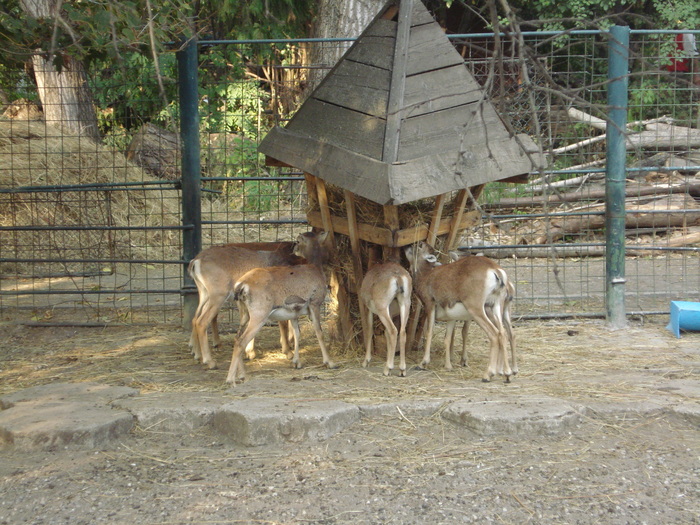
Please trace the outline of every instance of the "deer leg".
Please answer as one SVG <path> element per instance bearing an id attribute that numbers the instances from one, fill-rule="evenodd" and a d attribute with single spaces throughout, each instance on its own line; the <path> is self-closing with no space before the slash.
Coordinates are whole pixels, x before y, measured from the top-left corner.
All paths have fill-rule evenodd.
<path id="1" fill-rule="evenodd" d="M 195 329 L 195 322 L 201 315 L 202 310 L 204 305 L 208 300 L 206 292 L 204 288 L 199 292 L 199 299 L 198 306 L 193 316 L 192 321 L 192 325 L 191 336 L 188 345 L 190 349 L 193 354 L 196 361 L 199 361 L 201 358 L 201 354 L 199 344 L 198 345 L 197 333 Z"/>
<path id="2" fill-rule="evenodd" d="M 365 358 L 362 365 L 365 369 L 368 367 L 371 360 L 372 350 L 373 333 L 374 329 L 373 324 L 373 313 L 368 305 L 366 309 L 366 323 L 364 333 L 364 339 L 366 352 L 365 354 Z"/>
<path id="3" fill-rule="evenodd" d="M 237 339 L 234 345 L 233 353 L 231 363 L 227 377 L 225 382 L 235 385 L 236 379 L 240 377 L 241 381 L 245 379 L 245 369 L 242 357 L 242 352 L 254 338 L 262 327 L 268 315 L 260 318 L 250 317 L 244 331 Z"/>
<path id="4" fill-rule="evenodd" d="M 294 351 L 290 346 L 290 337 L 292 340 L 293 345 L 296 338 L 292 335 L 290 335 L 290 324 L 293 321 L 279 321 L 280 337 L 280 343 L 283 353 L 290 359 L 292 359 L 294 355 Z"/>
<path id="5" fill-rule="evenodd" d="M 462 329 L 462 356 L 460 364 L 463 368 L 464 367 L 468 366 L 468 359 L 467 346 L 469 326 L 470 322 L 469 320 L 465 320 Z"/>
<path id="6" fill-rule="evenodd" d="M 406 331 L 409 317 L 410 307 L 410 297 L 405 297 L 404 295 L 403 301 L 399 300 L 400 311 L 399 343 L 400 364 L 399 366 L 401 378 L 406 376 L 406 362 L 405 357 L 407 336 Z"/>
<path id="7" fill-rule="evenodd" d="M 323 358 L 323 363 L 330 369 L 337 367 L 331 360 L 326 346 L 323 339 L 323 335 L 320 322 L 320 306 L 316 305 L 309 305 L 309 313 L 321 350 Z"/>
<path id="8" fill-rule="evenodd" d="M 512 373 L 508 363 L 503 361 L 503 357 L 505 353 L 504 343 L 503 328 L 500 319 L 500 313 L 494 312 L 494 320 L 496 324 L 490 320 L 482 307 L 481 312 L 470 312 L 472 316 L 479 326 L 485 331 L 490 342 L 490 356 L 488 368 L 482 379 L 485 382 L 489 382 L 493 376 L 501 374 L 505 376 L 506 383 L 509 379 Z"/>
<path id="9" fill-rule="evenodd" d="M 386 364 L 384 370 L 384 375 L 388 376 L 394 367 L 398 331 L 392 320 L 388 305 L 379 317 L 385 329 L 385 335 L 387 347 L 387 351 Z"/>
<path id="10" fill-rule="evenodd" d="M 218 325 L 218 312 L 213 318 L 210 325 L 211 329 L 212 337 L 212 347 L 218 348 L 221 343 L 219 330 Z"/>
<path id="11" fill-rule="evenodd" d="M 293 353 L 292 362 L 295 368 L 298 369 L 302 368 L 302 366 L 299 355 L 299 349 L 300 331 L 299 326 L 298 319 L 293 319 L 289 321 L 292 326 L 294 337 L 294 346 Z M 286 322 L 281 322 L 280 325 L 288 323 Z M 288 324 L 287 327 L 288 330 Z M 286 333 L 285 336 L 286 339 Z"/>
<path id="12" fill-rule="evenodd" d="M 239 326 L 237 334 L 237 338 L 241 336 L 249 322 L 250 317 L 248 310 L 246 306 L 242 301 L 238 301 L 239 319 Z M 253 337 L 250 341 L 245 348 L 245 359 L 251 360 L 256 357 L 256 353 L 254 348 L 254 344 L 255 338 Z"/>
<path id="13" fill-rule="evenodd" d="M 425 317 L 426 316 L 425 322 L 427 326 L 426 327 L 425 339 L 424 354 L 423 359 L 421 363 L 421 368 L 426 368 L 430 362 L 430 355 L 432 338 L 435 320 L 435 306 L 431 304 L 430 308 L 426 307 Z"/>
<path id="14" fill-rule="evenodd" d="M 210 324 L 212 320 L 218 313 L 226 297 L 225 295 L 218 294 L 214 296 L 209 296 L 207 301 L 203 305 L 202 309 L 199 316 L 193 319 L 193 332 L 195 333 L 194 348 L 193 346 L 195 358 L 200 355 L 202 364 L 207 366 L 210 370 L 217 368 L 216 361 L 212 358 L 208 342 L 207 333 L 207 328 Z"/>
<path id="15" fill-rule="evenodd" d="M 509 344 L 511 353 L 511 367 L 513 375 L 517 374 L 519 369 L 518 368 L 516 353 L 516 348 L 515 337 L 512 326 L 511 322 L 510 313 L 510 306 L 511 305 L 507 304 L 504 309 L 503 318 L 503 325 L 509 340 Z"/>
<path id="16" fill-rule="evenodd" d="M 444 366 L 446 370 L 453 370 L 451 359 L 452 349 L 454 341 L 454 333 L 456 325 L 456 321 L 452 321 L 448 321 L 446 325 L 445 339 L 444 343 L 445 349 L 445 362 Z"/>

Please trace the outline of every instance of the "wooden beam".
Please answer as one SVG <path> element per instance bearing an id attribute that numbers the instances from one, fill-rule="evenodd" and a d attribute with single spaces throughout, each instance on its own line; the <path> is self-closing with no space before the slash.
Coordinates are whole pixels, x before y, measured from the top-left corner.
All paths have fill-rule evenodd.
<path id="1" fill-rule="evenodd" d="M 331 291 L 331 301 L 337 314 L 336 330 L 338 340 L 346 341 L 352 331 L 352 322 L 348 306 L 348 293 L 346 287 L 336 269 L 332 268 L 329 277 L 329 287 Z M 328 233 L 329 238 L 327 242 L 332 244 L 334 256 L 337 252 L 335 241 L 335 229 L 330 210 L 325 182 L 321 179 L 305 172 L 308 194 L 310 199 L 316 199 L 319 205 L 321 220 L 314 224 L 310 222 L 313 227 L 321 228 Z"/>
<path id="2" fill-rule="evenodd" d="M 394 205 L 384 205 L 383 208 L 385 225 L 392 234 L 399 231 L 400 225 L 398 210 L 398 207 Z M 398 248 L 394 246 L 384 246 L 384 260 L 387 261 L 391 260 L 400 261 L 400 254 Z"/>
<path id="3" fill-rule="evenodd" d="M 452 223 L 444 247 L 444 252 L 448 252 L 454 245 L 458 235 L 463 229 L 461 226 L 462 219 L 470 192 L 468 189 L 463 189 L 458 192 L 454 200 L 454 213 Z"/>
<path id="4" fill-rule="evenodd" d="M 444 205 L 446 197 L 446 194 L 441 194 L 436 197 L 435 206 L 428 234 L 426 241 L 430 246 L 434 247 L 437 237 L 437 233 L 440 223 L 442 219 L 442 214 L 444 209 Z"/>
<path id="5" fill-rule="evenodd" d="M 388 228 L 358 223 L 357 228 L 360 239 L 369 242 L 383 246 L 395 247 L 400 248 L 428 238 L 429 229 L 428 225 L 424 224 L 392 232 Z M 475 210 L 464 214 L 458 226 L 461 230 L 478 224 L 481 218 L 481 214 Z M 346 217 L 331 216 L 333 231 L 349 236 L 349 226 Z M 306 216 L 310 226 L 324 228 L 320 213 L 316 211 L 309 211 Z M 437 229 L 437 236 L 448 234 L 452 227 L 452 218 L 442 218 Z"/>
<path id="6" fill-rule="evenodd" d="M 355 290 L 358 295 L 363 279 L 363 271 L 360 240 L 358 232 L 355 201 L 355 197 L 353 193 L 344 189 L 344 194 L 349 230 L 349 236 L 352 254 L 352 263 L 355 282 Z M 358 296 L 358 301 L 363 335 L 374 329 L 367 324 L 366 307 Z M 350 344 L 350 334 L 346 334 L 346 342 Z M 349 305 L 347 302 L 343 307 L 349 311 Z"/>

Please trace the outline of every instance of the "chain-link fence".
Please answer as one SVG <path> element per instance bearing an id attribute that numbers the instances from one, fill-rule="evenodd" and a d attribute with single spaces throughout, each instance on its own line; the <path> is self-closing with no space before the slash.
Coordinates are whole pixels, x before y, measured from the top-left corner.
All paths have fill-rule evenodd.
<path id="1" fill-rule="evenodd" d="M 168 55 L 161 66 L 163 89 L 145 65 L 130 72 L 105 68 L 89 78 L 102 134 L 99 144 L 59 122 L 48 122 L 28 104 L 15 104 L 0 122 L 0 309 L 4 320 L 34 323 L 180 323 L 182 319 L 183 233 L 200 227 L 182 218 L 181 152 L 179 108 L 176 60 Z M 605 314 L 605 205 L 608 32 L 584 31 L 564 34 L 528 33 L 521 35 L 458 35 L 450 37 L 470 70 L 516 133 L 527 133 L 541 145 L 550 162 L 547 171 L 533 174 L 526 184 L 493 183 L 474 190 L 482 220 L 459 240 L 460 247 L 497 258 L 517 285 L 516 317 L 600 316 Z M 266 166 L 256 147 L 273 124 L 284 124 L 350 43 L 342 40 L 304 40 L 298 41 L 200 42 L 197 47 L 199 156 L 201 169 L 201 246 L 227 242 L 288 240 L 307 229 L 304 174 L 289 168 Z M 678 32 L 632 31 L 630 57 L 626 202 L 626 297 L 628 314 L 667 313 L 669 300 L 698 300 L 700 295 L 699 233 L 700 229 L 700 89 L 695 62 L 688 61 L 690 71 L 669 71 L 684 58 L 675 43 Z"/>

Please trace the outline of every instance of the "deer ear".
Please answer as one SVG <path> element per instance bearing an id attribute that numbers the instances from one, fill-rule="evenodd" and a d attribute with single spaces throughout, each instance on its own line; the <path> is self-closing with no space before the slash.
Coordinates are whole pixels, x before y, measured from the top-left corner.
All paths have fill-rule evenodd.
<path id="1" fill-rule="evenodd" d="M 319 244 L 323 244 L 326 240 L 328 237 L 329 233 L 328 231 L 325 231 L 318 233 L 316 236 L 317 239 Z"/>
<path id="2" fill-rule="evenodd" d="M 431 254 L 426 254 L 425 256 L 424 254 L 424 259 L 428 262 L 432 264 L 434 264 L 438 262 L 437 258 L 435 255 Z"/>
<path id="3" fill-rule="evenodd" d="M 409 261 L 412 259 L 413 255 L 413 246 L 409 245 L 404 248 L 404 252 L 406 256 Z"/>

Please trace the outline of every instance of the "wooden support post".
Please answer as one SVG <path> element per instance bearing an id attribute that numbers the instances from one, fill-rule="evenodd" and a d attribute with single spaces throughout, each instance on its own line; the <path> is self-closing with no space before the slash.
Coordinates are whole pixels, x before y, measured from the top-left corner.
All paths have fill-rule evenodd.
<path id="1" fill-rule="evenodd" d="M 358 300 L 363 336 L 370 330 L 374 328 L 367 325 L 366 307 L 359 298 L 359 292 L 362 282 L 364 273 L 362 263 L 360 238 L 358 233 L 355 200 L 354 194 L 348 190 L 344 190 L 344 196 L 349 228 L 349 236 L 352 253 L 352 263 L 355 283 L 354 284 L 355 291 L 358 295 Z M 347 333 L 346 338 L 347 344 L 351 343 L 351 336 Z"/>
<path id="2" fill-rule="evenodd" d="M 400 228 L 398 209 L 397 205 L 384 205 L 383 208 L 385 225 L 391 233 L 394 241 L 394 246 L 389 247 L 384 245 L 384 261 L 400 261 L 400 251 L 395 245 L 396 239 L 396 235 Z"/>
<path id="3" fill-rule="evenodd" d="M 439 227 L 441 222 L 446 196 L 446 194 L 441 194 L 436 197 L 435 206 L 431 220 L 426 241 L 430 246 L 434 247 L 437 239 Z"/>
<path id="4" fill-rule="evenodd" d="M 454 212 L 450 229 L 443 249 L 447 254 L 451 248 L 452 249 L 461 230 L 460 226 L 469 194 L 469 190 L 464 189 L 459 191 L 454 200 Z"/>
<path id="5" fill-rule="evenodd" d="M 336 331 L 335 335 L 337 339 L 344 341 L 348 340 L 352 331 L 352 322 L 349 309 L 347 307 L 349 298 L 347 290 L 345 285 L 335 269 L 332 269 L 329 276 L 329 285 L 331 293 L 331 300 L 337 315 Z M 310 174 L 306 173 L 305 177 L 307 185 L 307 193 L 310 199 L 316 199 L 318 203 L 321 214 L 323 229 L 328 232 L 329 238 L 326 242 L 330 242 L 335 255 L 335 236 L 325 183 L 322 179 L 317 178 Z"/>

